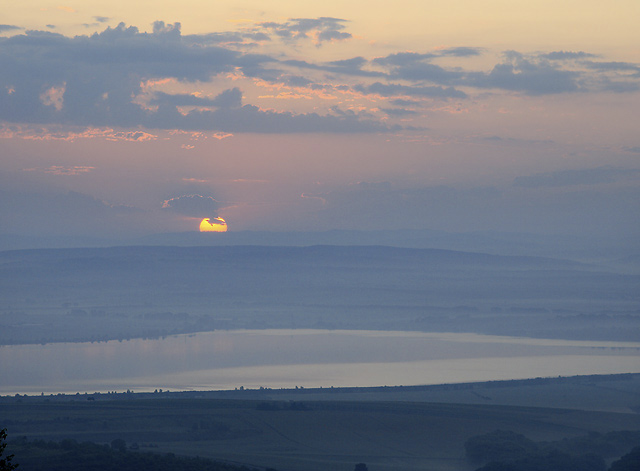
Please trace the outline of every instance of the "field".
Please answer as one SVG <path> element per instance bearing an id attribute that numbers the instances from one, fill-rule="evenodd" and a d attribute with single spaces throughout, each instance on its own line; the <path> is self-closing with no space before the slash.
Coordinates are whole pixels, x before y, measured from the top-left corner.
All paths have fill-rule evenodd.
<path id="1" fill-rule="evenodd" d="M 103 394 L 96 396 L 6 397 L 0 399 L 0 418 L 12 437 L 25 436 L 30 439 L 59 440 L 66 438 L 104 443 L 120 438 L 142 450 L 205 457 L 286 471 L 352 470 L 355 463 L 365 462 L 371 470 L 467 470 L 475 468 L 465 459 L 464 443 L 471 437 L 497 430 L 508 430 L 522 434 L 535 441 L 554 441 L 588 434 L 627 430 L 640 432 L 640 375 L 621 375 L 610 377 L 581 377 L 562 379 L 416 388 L 379 388 L 322 392 L 318 390 L 249 391 L 154 394 Z M 502 404 L 530 402 L 535 396 L 538 407 Z M 567 402 L 573 403 L 573 408 L 566 407 Z"/>

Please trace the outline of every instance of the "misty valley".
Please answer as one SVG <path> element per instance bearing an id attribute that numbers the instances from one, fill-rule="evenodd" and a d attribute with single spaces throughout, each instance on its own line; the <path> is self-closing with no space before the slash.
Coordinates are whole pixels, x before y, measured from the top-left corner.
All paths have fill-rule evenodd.
<path id="1" fill-rule="evenodd" d="M 634 447 L 640 444 L 640 276 L 627 265 L 525 256 L 504 256 L 446 250 L 367 246 L 262 247 L 258 246 L 182 247 L 161 246 L 0 251 L 0 373 L 0 427 L 8 427 L 8 450 L 25 469 L 177 469 L 241 471 L 270 468 L 282 471 L 364 470 L 564 470 L 603 471 L 634 462 Z"/>
<path id="2" fill-rule="evenodd" d="M 0 344 L 94 341 L 136 338 L 155 338 L 173 334 L 210 331 L 217 329 L 297 329 L 301 328 L 451 332 L 461 332 L 546 338 L 633 341 L 640 339 L 639 274 L 616 270 L 610 266 L 539 257 L 503 256 L 442 250 L 360 246 L 260 247 L 231 246 L 227 247 L 122 247 L 98 249 L 72 249 L 8 251 L 0 253 L 1 300 L 0 315 Z"/>

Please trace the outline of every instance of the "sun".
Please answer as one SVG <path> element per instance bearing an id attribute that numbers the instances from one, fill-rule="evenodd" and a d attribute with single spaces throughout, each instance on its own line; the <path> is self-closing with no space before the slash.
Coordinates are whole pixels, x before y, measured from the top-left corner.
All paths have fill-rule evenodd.
<path id="1" fill-rule="evenodd" d="M 204 218 L 201 222 L 199 228 L 200 232 L 227 232 L 227 226 L 226 221 L 222 218 L 218 217 L 216 218 Z"/>

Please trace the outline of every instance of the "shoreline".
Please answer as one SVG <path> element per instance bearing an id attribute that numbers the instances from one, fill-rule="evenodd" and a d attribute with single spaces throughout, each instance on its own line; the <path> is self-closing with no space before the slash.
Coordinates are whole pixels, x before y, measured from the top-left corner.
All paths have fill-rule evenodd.
<path id="1" fill-rule="evenodd" d="M 636 381 L 640 383 L 640 373 L 620 373 L 616 374 L 603 374 L 542 377 L 523 379 L 500 380 L 422 385 L 408 385 L 353 387 L 321 387 L 307 388 L 303 387 L 287 388 L 237 388 L 233 390 L 186 390 L 180 391 L 158 390 L 154 392 L 137 392 L 133 391 L 100 393 L 102 392 L 67 394 L 63 393 L 47 394 L 20 394 L 0 396 L 0 404 L 18 400 L 39 401 L 84 401 L 134 399 L 148 400 L 157 399 L 223 399 L 287 401 L 293 394 L 301 399 L 319 400 L 314 396 L 327 396 L 326 400 L 334 400 L 329 396 L 390 395 L 401 393 L 418 393 L 464 391 L 471 391 L 485 389 L 493 390 L 537 386 L 593 385 L 615 381 Z M 356 402 L 364 399 L 355 397 Z M 483 398 L 482 394 L 477 396 Z"/>

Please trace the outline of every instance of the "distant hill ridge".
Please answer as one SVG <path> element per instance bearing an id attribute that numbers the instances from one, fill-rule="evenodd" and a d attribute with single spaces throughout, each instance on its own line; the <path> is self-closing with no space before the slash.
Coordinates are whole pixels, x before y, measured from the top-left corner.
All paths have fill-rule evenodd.
<path id="1" fill-rule="evenodd" d="M 0 261 L 36 261 L 41 264 L 47 261 L 66 260 L 71 266 L 75 263 L 86 266 L 93 261 L 97 266 L 107 263 L 119 264 L 115 260 L 122 259 L 129 262 L 141 262 L 146 258 L 157 263 L 213 262 L 223 263 L 264 262 L 271 260 L 286 261 L 297 264 L 309 263 L 324 264 L 331 263 L 355 263 L 361 265 L 378 265 L 386 263 L 414 264 L 479 266 L 492 267 L 551 268 L 558 269 L 585 268 L 589 265 L 573 261 L 546 257 L 526 256 L 510 256 L 439 249 L 422 249 L 381 246 L 349 246 L 319 245 L 304 247 L 292 247 L 248 245 L 246 246 L 206 246 L 190 247 L 168 246 L 130 246 L 99 248 L 30 249 L 0 252 Z"/>
<path id="2" fill-rule="evenodd" d="M 161 233 L 135 237 L 120 238 L 116 237 L 58 236 L 43 234 L 0 234 L 0 251 L 40 248 L 66 248 L 132 246 L 237 246 L 253 245 L 264 246 L 304 247 L 322 245 L 345 246 L 382 246 L 447 250 L 508 255 L 528 255 L 577 260 L 616 260 L 640 253 L 639 237 L 597 237 L 587 234 L 571 235 L 491 232 L 493 231 L 460 233 L 430 230 L 404 230 L 396 229 L 371 231 L 345 230 L 272 232 L 268 231 L 232 231 L 224 233 L 201 233 L 193 231 L 176 233 Z"/>

